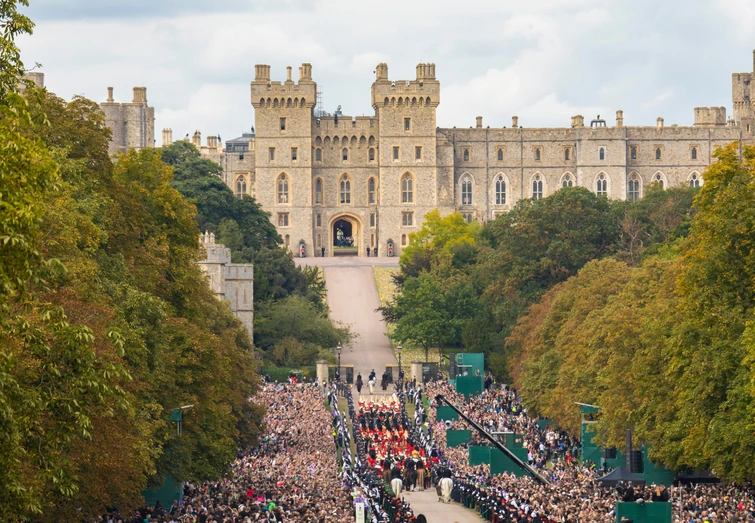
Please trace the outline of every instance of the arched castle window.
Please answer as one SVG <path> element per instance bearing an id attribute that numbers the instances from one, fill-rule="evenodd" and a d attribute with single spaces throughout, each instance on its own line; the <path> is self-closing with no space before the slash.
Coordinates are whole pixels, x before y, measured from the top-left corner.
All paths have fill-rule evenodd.
<path id="1" fill-rule="evenodd" d="M 700 175 L 696 172 L 692 172 L 688 179 L 690 188 L 691 187 L 700 187 L 701 183 L 701 179 Z"/>
<path id="2" fill-rule="evenodd" d="M 374 178 L 370 178 L 368 181 L 368 204 L 375 204 L 376 202 L 376 183 Z"/>
<path id="3" fill-rule="evenodd" d="M 315 182 L 315 204 L 322 205 L 323 203 L 323 183 L 321 178 L 317 178 Z"/>
<path id="4" fill-rule="evenodd" d="M 628 179 L 627 192 L 627 200 L 633 202 L 638 201 L 640 197 L 641 183 L 640 179 L 637 173 L 631 173 Z"/>
<path id="5" fill-rule="evenodd" d="M 535 201 L 543 198 L 543 182 L 542 178 L 540 174 L 535 174 L 532 179 L 532 197 Z"/>
<path id="6" fill-rule="evenodd" d="M 500 173 L 495 180 L 495 205 L 506 205 L 506 182 L 504 176 Z"/>
<path id="7" fill-rule="evenodd" d="M 374 161 L 375 159 L 375 150 L 374 148 L 370 148 L 369 151 L 369 161 Z"/>
<path id="8" fill-rule="evenodd" d="M 401 244 L 402 246 L 406 246 L 407 242 L 407 236 L 406 234 L 402 234 L 401 239 Z"/>
<path id="9" fill-rule="evenodd" d="M 402 200 L 401 198 L 402 203 L 413 203 L 413 177 L 408 173 L 405 173 L 402 177 L 401 182 Z"/>
<path id="10" fill-rule="evenodd" d="M 285 235 L 284 240 L 284 244 L 287 249 L 290 245 L 290 237 L 289 235 Z"/>
<path id="11" fill-rule="evenodd" d="M 343 174 L 340 183 L 340 204 L 350 204 L 350 181 L 347 174 Z"/>
<path id="12" fill-rule="evenodd" d="M 288 177 L 285 173 L 281 173 L 278 178 L 277 185 L 277 202 L 280 204 L 285 204 L 290 203 L 289 196 L 289 181 Z"/>
<path id="13" fill-rule="evenodd" d="M 471 177 L 468 174 L 463 176 L 461 184 L 462 205 L 473 205 L 473 185 Z"/>
<path id="14" fill-rule="evenodd" d="M 600 196 L 607 196 L 607 176 L 603 173 L 599 173 L 596 180 L 596 194 Z"/>
<path id="15" fill-rule="evenodd" d="M 659 172 L 657 172 L 653 177 L 652 183 L 658 183 L 662 189 L 663 187 L 664 189 L 664 180 L 663 175 Z"/>
<path id="16" fill-rule="evenodd" d="M 322 161 L 322 149 L 318 148 L 315 151 L 315 160 L 319 162 Z"/>
<path id="17" fill-rule="evenodd" d="M 570 148 L 568 147 L 567 146 L 564 150 L 564 160 L 566 161 L 570 161 Z"/>
<path id="18" fill-rule="evenodd" d="M 343 161 L 347 161 L 348 159 L 348 149 L 344 148 L 342 150 L 342 159 Z"/>
<path id="19" fill-rule="evenodd" d="M 463 161 L 469 161 L 469 149 L 464 149 L 463 154 Z"/>
<path id="20" fill-rule="evenodd" d="M 691 150 L 691 160 L 697 160 L 697 147 L 692 147 Z"/>
<path id="21" fill-rule="evenodd" d="M 600 147 L 599 152 L 599 160 L 603 161 L 604 159 L 605 161 L 605 149 L 604 147 Z"/>
<path id="22" fill-rule="evenodd" d="M 565 173 L 562 178 L 562 187 L 572 187 L 574 184 L 574 180 L 573 176 L 569 173 Z"/>
<path id="23" fill-rule="evenodd" d="M 497 152 L 497 157 L 498 161 L 502 161 L 503 159 L 503 149 L 499 148 Z"/>
<path id="24" fill-rule="evenodd" d="M 236 196 L 239 198 L 243 198 L 243 197 L 247 192 L 247 186 L 246 179 L 242 176 L 237 179 L 236 186 Z"/>
<path id="25" fill-rule="evenodd" d="M 535 161 L 540 161 L 541 159 L 541 148 L 537 147 L 536 149 L 535 147 Z"/>
<path id="26" fill-rule="evenodd" d="M 655 151 L 655 159 L 657 160 L 661 160 L 662 156 L 662 152 L 660 147 L 657 147 Z"/>

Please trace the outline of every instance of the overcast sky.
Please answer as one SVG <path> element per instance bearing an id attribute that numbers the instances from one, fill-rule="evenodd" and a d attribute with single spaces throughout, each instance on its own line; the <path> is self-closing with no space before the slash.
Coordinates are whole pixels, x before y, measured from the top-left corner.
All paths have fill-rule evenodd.
<path id="1" fill-rule="evenodd" d="M 755 42 L 755 0 L 383 0 L 370 3 L 360 0 L 32 0 L 25 11 L 37 23 L 33 36 L 19 40 L 26 67 L 41 62 L 48 89 L 67 99 L 77 94 L 104 102 L 107 86 L 114 86 L 116 101 L 131 101 L 133 86 L 147 86 L 149 103 L 155 107 L 158 146 L 162 127 L 171 127 L 176 139 L 199 128 L 203 135 L 218 134 L 226 141 L 255 124 L 248 90 L 256 62 L 272 65 L 271 79 L 285 81 L 285 66 L 292 65 L 296 80 L 300 63 L 310 61 L 318 88 L 323 92 L 324 109 L 331 112 L 340 104 L 345 115 L 371 115 L 370 88 L 377 62 L 388 62 L 390 80 L 414 79 L 417 62 L 434 62 L 441 87 L 438 126 L 474 126 L 476 115 L 483 115 L 485 126 L 511 126 L 511 115 L 518 115 L 521 126 L 569 127 L 571 114 L 583 114 L 588 121 L 600 113 L 612 125 L 616 109 L 624 109 L 625 125 L 653 125 L 659 115 L 668 124 L 691 125 L 695 106 L 725 106 L 731 115 L 731 72 L 752 71 Z"/>

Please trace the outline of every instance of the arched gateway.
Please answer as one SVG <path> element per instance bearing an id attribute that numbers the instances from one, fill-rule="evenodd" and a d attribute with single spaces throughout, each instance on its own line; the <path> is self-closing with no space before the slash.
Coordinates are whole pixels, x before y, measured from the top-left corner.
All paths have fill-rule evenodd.
<path id="1" fill-rule="evenodd" d="M 331 218 L 329 225 L 330 238 L 329 247 L 329 256 L 363 256 L 363 245 L 362 222 L 357 216 L 350 214 L 340 214 Z"/>

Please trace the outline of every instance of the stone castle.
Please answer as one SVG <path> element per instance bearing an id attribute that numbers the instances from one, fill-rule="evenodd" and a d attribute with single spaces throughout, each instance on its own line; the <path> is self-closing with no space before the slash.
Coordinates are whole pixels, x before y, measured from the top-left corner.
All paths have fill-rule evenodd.
<path id="1" fill-rule="evenodd" d="M 693 126 L 665 126 L 662 117 L 653 126 L 625 126 L 620 109 L 611 126 L 599 117 L 586 124 L 583 115 L 574 115 L 568 128 L 523 128 L 515 115 L 509 128 L 484 127 L 481 115 L 470 129 L 436 127 L 436 110 L 440 102 L 440 86 L 433 64 L 418 64 L 414 80 L 389 80 L 387 64 L 379 63 L 370 93 L 375 116 L 357 117 L 324 114 L 316 109 L 317 91 L 310 64 L 302 64 L 296 83 L 288 66 L 286 81 L 272 81 L 269 65 L 256 65 L 250 100 L 255 110 L 255 128 L 223 145 L 217 136 L 210 136 L 203 146 L 198 130 L 191 139 L 204 156 L 221 164 L 225 183 L 239 196 L 251 195 L 268 211 L 287 247 L 297 254 L 327 256 L 344 253 L 399 256 L 411 233 L 421 227 L 425 213 L 437 208 L 444 215 L 458 210 L 468 220 L 488 221 L 511 209 L 521 198 L 543 198 L 563 187 L 582 186 L 608 198 L 638 200 L 653 182 L 665 187 L 704 184 L 702 173 L 711 162 L 715 147 L 737 141 L 755 144 L 755 51 L 752 73 L 734 73 L 732 80 L 733 116 L 727 119 L 725 107 L 695 107 Z M 173 142 L 171 129 L 162 130 L 163 146 Z M 146 103 L 146 94 L 137 101 L 136 90 L 133 104 Z M 125 124 L 126 130 L 141 127 L 133 122 Z M 144 143 L 148 142 L 154 131 L 146 131 Z"/>

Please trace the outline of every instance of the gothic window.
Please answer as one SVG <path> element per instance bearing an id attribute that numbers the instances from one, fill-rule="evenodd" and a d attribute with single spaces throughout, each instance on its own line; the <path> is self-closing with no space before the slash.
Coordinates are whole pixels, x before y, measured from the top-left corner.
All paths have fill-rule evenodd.
<path id="1" fill-rule="evenodd" d="M 471 177 L 469 175 L 465 175 L 462 179 L 461 187 L 462 197 L 462 205 L 473 205 L 473 186 Z"/>
<path id="2" fill-rule="evenodd" d="M 413 212 L 402 212 L 402 226 L 407 227 L 409 227 L 413 226 Z"/>
<path id="3" fill-rule="evenodd" d="M 663 175 L 662 177 L 661 173 L 656 173 L 653 178 L 653 183 L 658 183 L 662 189 L 664 186 Z"/>
<path id="4" fill-rule="evenodd" d="M 655 159 L 657 160 L 661 160 L 662 156 L 662 152 L 660 147 L 657 147 L 655 151 Z"/>
<path id="5" fill-rule="evenodd" d="M 542 178 L 540 174 L 536 174 L 532 180 L 532 197 L 534 200 L 543 199 L 543 182 Z"/>
<path id="6" fill-rule="evenodd" d="M 415 149 L 415 160 L 421 160 L 422 158 L 422 147 L 420 146 L 416 146 Z"/>
<path id="7" fill-rule="evenodd" d="M 289 225 L 289 213 L 278 213 L 278 227 L 288 227 Z"/>
<path id="8" fill-rule="evenodd" d="M 596 194 L 600 196 L 607 196 L 607 181 L 605 173 L 600 173 L 597 178 L 596 185 Z"/>
<path id="9" fill-rule="evenodd" d="M 574 180 L 571 174 L 567 173 L 563 176 L 562 181 L 562 187 L 572 187 L 573 185 Z"/>
<path id="10" fill-rule="evenodd" d="M 343 161 L 347 161 L 348 159 L 348 149 L 344 148 L 343 150 L 342 148 L 342 159 Z"/>
<path id="11" fill-rule="evenodd" d="M 244 177 L 239 177 L 236 184 L 236 195 L 238 198 L 242 198 L 247 192 L 247 185 L 246 181 Z"/>
<path id="12" fill-rule="evenodd" d="M 323 203 L 323 183 L 321 179 L 317 178 L 315 182 L 315 204 L 322 205 Z"/>
<path id="13" fill-rule="evenodd" d="M 693 160 L 697 160 L 697 147 L 692 147 L 691 150 L 691 159 Z"/>
<path id="14" fill-rule="evenodd" d="M 464 149 L 463 154 L 463 161 L 467 162 L 468 160 L 469 162 L 469 149 Z"/>
<path id="15" fill-rule="evenodd" d="M 315 152 L 315 160 L 318 162 L 322 161 L 322 150 L 319 148 L 317 148 Z"/>
<path id="16" fill-rule="evenodd" d="M 639 200 L 640 194 L 640 181 L 639 177 L 636 173 L 632 173 L 629 177 L 628 182 L 627 193 L 627 197 L 628 201 L 635 202 Z"/>
<path id="17" fill-rule="evenodd" d="M 277 187 L 277 202 L 280 204 L 285 204 L 289 203 L 289 181 L 287 175 L 282 172 L 278 178 Z"/>
<path id="18" fill-rule="evenodd" d="M 340 204 L 350 204 L 350 181 L 345 173 L 342 177 L 340 184 Z"/>
<path id="19" fill-rule="evenodd" d="M 700 176 L 696 173 L 692 173 L 692 174 L 689 179 L 689 186 L 692 187 L 700 187 Z"/>
<path id="20" fill-rule="evenodd" d="M 374 161 L 375 159 L 375 150 L 374 148 L 370 148 L 369 151 L 369 161 Z"/>
<path id="21" fill-rule="evenodd" d="M 499 148 L 497 152 L 497 157 L 498 161 L 502 161 L 503 159 L 503 149 L 501 149 Z"/>
<path id="22" fill-rule="evenodd" d="M 570 148 L 568 147 L 567 146 L 564 150 L 564 160 L 566 161 L 570 161 Z"/>
<path id="23" fill-rule="evenodd" d="M 541 149 L 542 148 L 538 147 L 536 148 L 535 149 L 535 161 L 540 161 L 541 159 Z"/>
<path id="24" fill-rule="evenodd" d="M 636 160 L 637 158 L 637 148 L 636 146 L 632 146 L 630 149 L 630 157 L 632 160 Z"/>
<path id="25" fill-rule="evenodd" d="M 605 161 L 605 148 L 603 147 L 602 146 L 599 150 L 599 160 L 603 161 L 604 159 Z"/>
<path id="26" fill-rule="evenodd" d="M 402 203 L 413 203 L 413 179 L 409 173 L 405 173 L 402 178 L 401 182 L 402 198 Z"/>
<path id="27" fill-rule="evenodd" d="M 495 183 L 495 201 L 496 205 L 506 205 L 506 184 L 505 180 L 503 176 L 499 174 L 496 178 Z"/>
<path id="28" fill-rule="evenodd" d="M 468 223 L 472 223 L 474 220 L 474 213 L 462 213 L 462 216 L 464 220 Z"/>
<path id="29" fill-rule="evenodd" d="M 374 178 L 370 178 L 368 182 L 368 204 L 375 204 L 376 202 L 376 185 L 375 180 Z"/>

